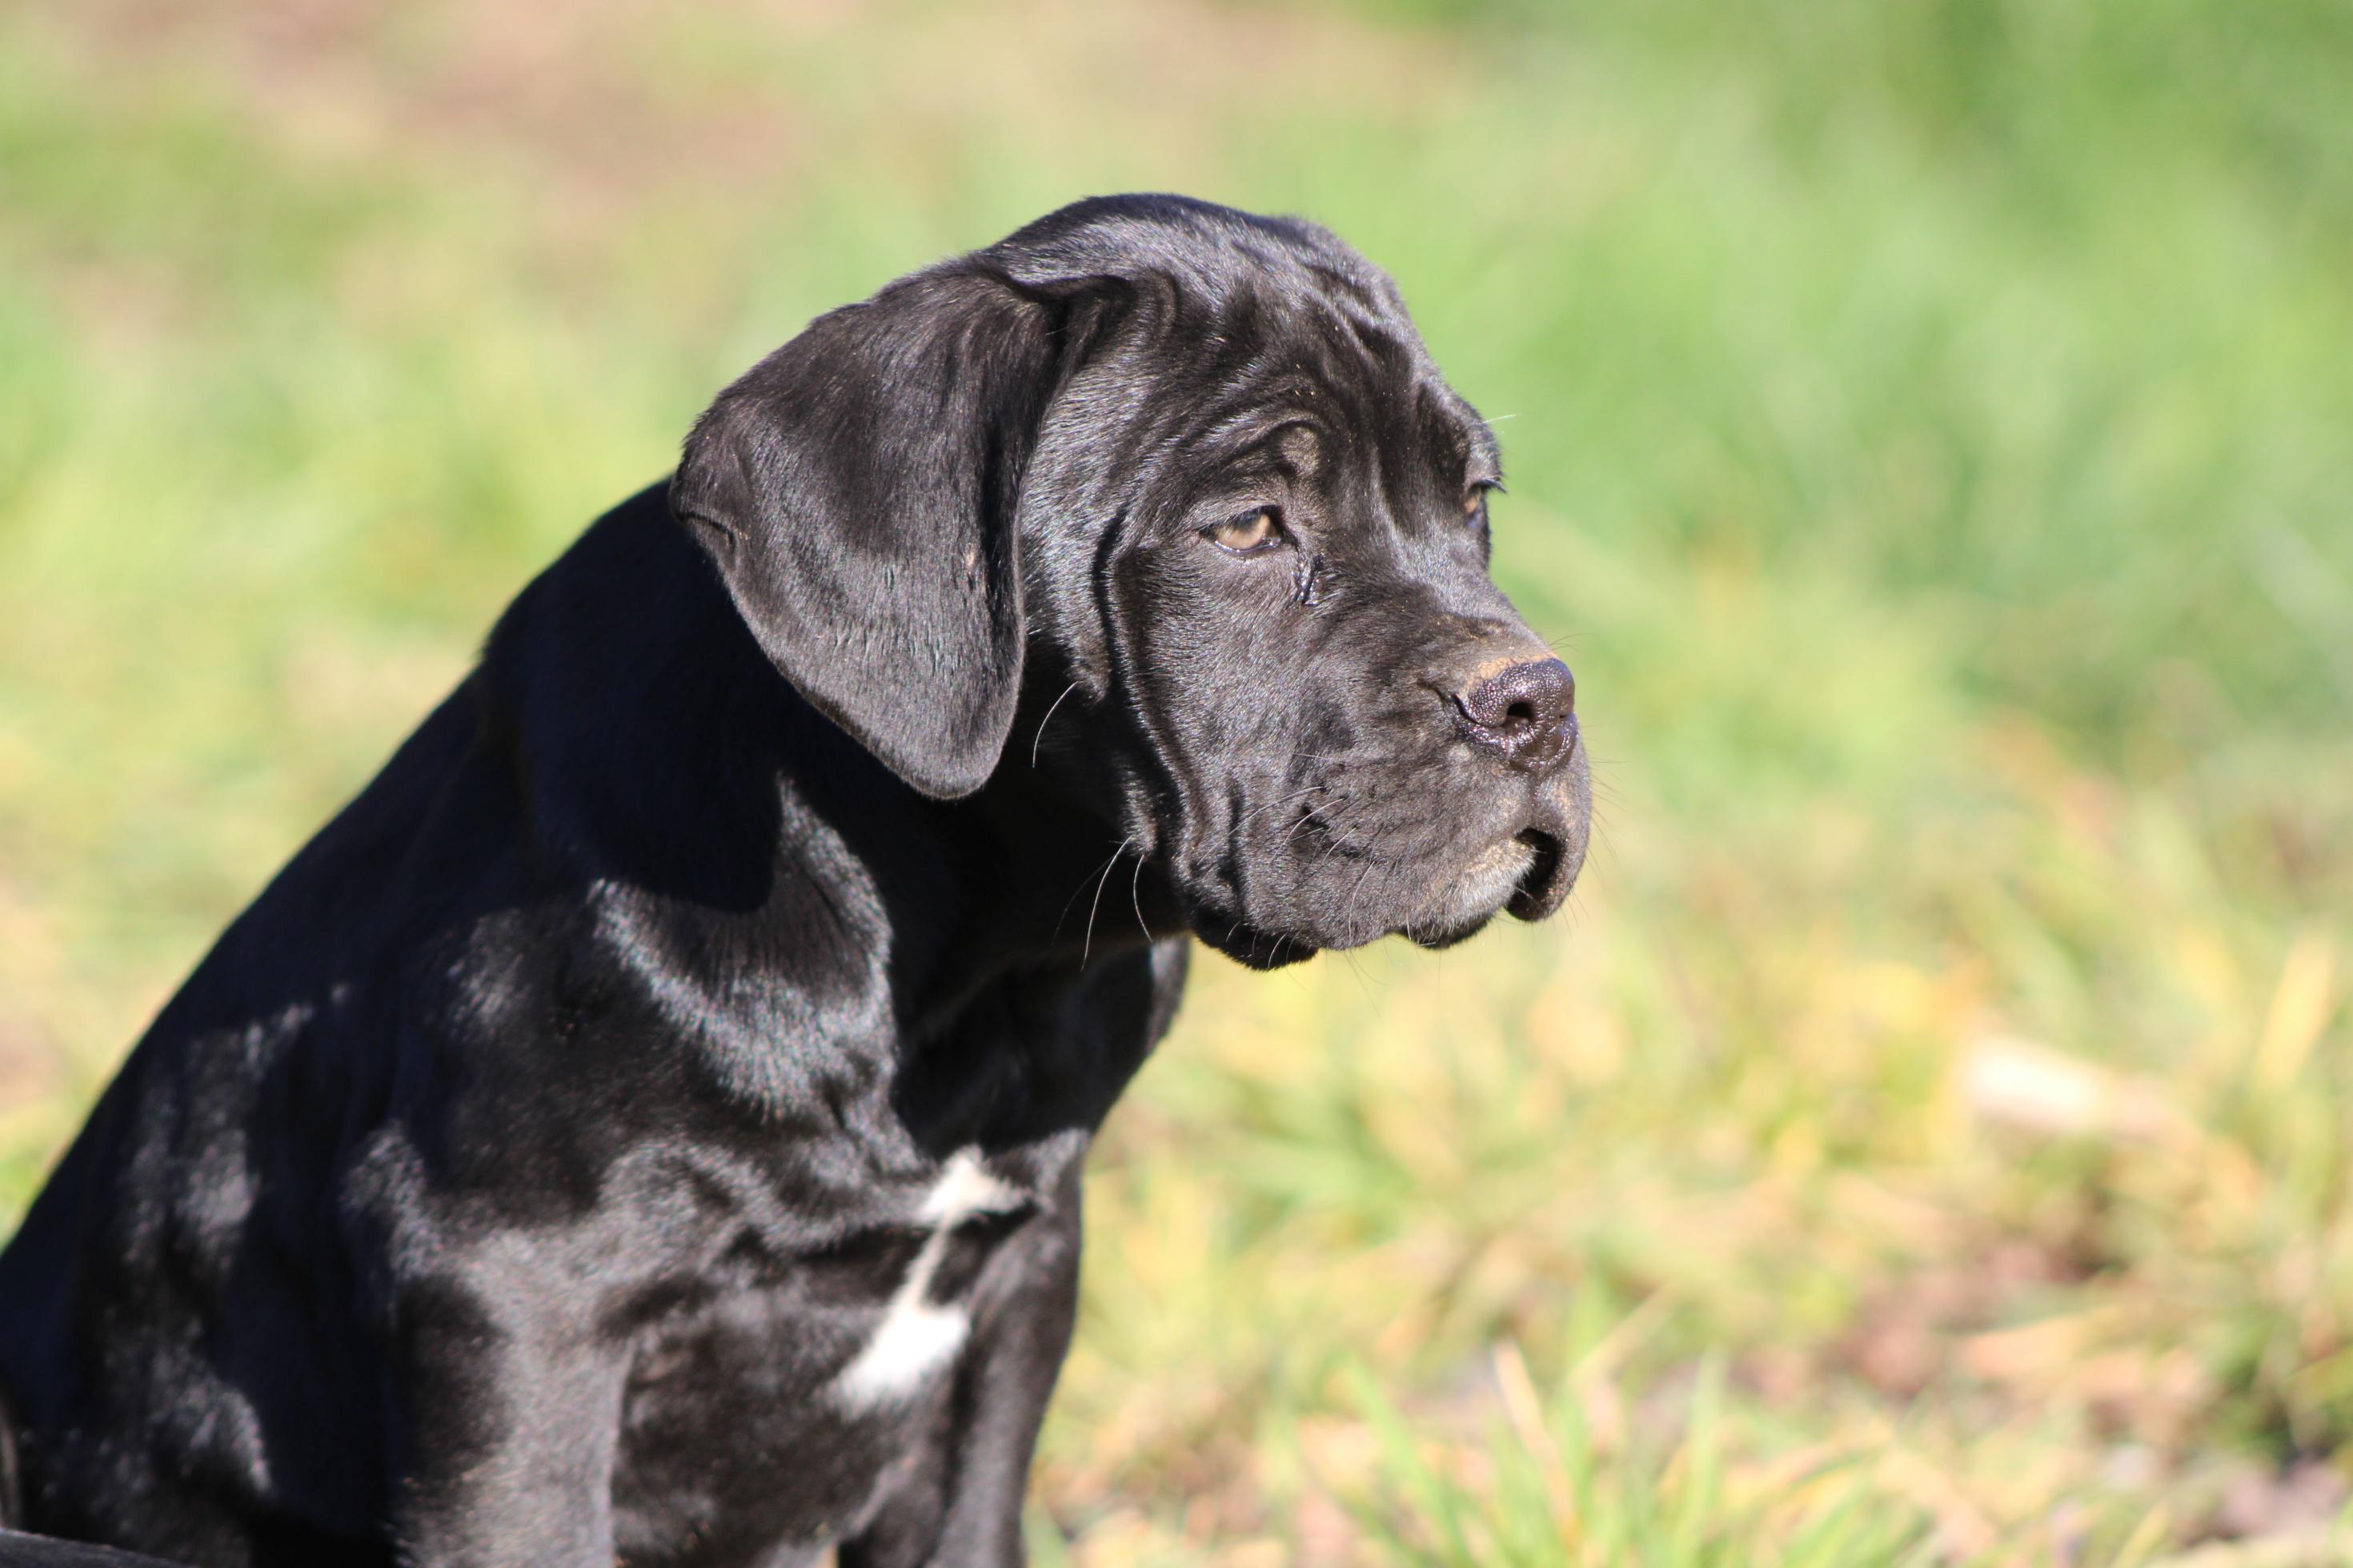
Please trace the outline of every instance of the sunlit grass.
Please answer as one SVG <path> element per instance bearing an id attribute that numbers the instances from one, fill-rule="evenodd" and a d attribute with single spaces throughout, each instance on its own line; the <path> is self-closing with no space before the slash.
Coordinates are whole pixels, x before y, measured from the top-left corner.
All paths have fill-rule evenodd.
<path id="1" fill-rule="evenodd" d="M 1498 571 L 1575 664 L 1605 800 L 1599 856 L 1567 916 L 1441 955 L 1384 948 L 1257 978 L 1206 956 L 1180 1028 L 1113 1118 L 1092 1188 L 1086 1319 L 1042 1453 L 1032 1531 L 1046 1563 L 2274 1563 L 2353 1561 L 2331 1530 L 2353 1462 L 2353 19 L 2334 5 L 2121 0 L 1602 5 L 1388 0 L 1365 11 L 1206 5 L 694 9 L 618 4 L 571 17 L 438 6 L 167 16 L 95 1 L 71 14 L 0 16 L 0 1209 L 20 1205 L 126 1045 L 219 926 L 458 675 L 496 608 L 592 514 L 662 471 L 708 393 L 816 311 L 1088 190 L 1166 186 L 1324 218 L 1398 274 L 1440 360 L 1505 440 Z"/>

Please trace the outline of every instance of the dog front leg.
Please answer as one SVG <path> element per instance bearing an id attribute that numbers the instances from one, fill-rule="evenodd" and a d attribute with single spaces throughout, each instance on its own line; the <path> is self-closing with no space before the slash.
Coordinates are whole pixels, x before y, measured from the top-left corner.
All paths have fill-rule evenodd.
<path id="1" fill-rule="evenodd" d="M 611 1492 L 625 1364 L 617 1351 L 578 1324 L 500 1321 L 469 1300 L 453 1297 L 413 1303 L 406 1308 L 389 1398 L 394 1415 L 394 1532 L 401 1562 L 414 1568 L 501 1568 L 526 1564 L 608 1568 L 615 1560 Z"/>
<path id="2" fill-rule="evenodd" d="M 1081 1235 L 1079 1165 L 1074 1160 L 1052 1206 L 1015 1243 L 1025 1254 L 1008 1272 L 1013 1281 L 980 1318 L 952 1393 L 913 1470 L 858 1537 L 841 1544 L 840 1568 L 1011 1568 L 1026 1561 L 1021 1521 L 1036 1439 L 1074 1328 L 1078 1300 Z"/>

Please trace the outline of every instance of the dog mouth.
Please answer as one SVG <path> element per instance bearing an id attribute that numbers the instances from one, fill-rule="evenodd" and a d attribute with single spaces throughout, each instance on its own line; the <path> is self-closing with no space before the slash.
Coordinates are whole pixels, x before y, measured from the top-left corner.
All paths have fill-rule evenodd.
<path id="1" fill-rule="evenodd" d="M 1517 836 L 1497 842 L 1478 854 L 1447 883 L 1432 906 L 1401 927 L 1401 933 L 1419 946 L 1434 950 L 1456 945 L 1484 928 L 1506 901 L 1507 895 L 1529 874 L 1535 852 Z"/>
<path id="2" fill-rule="evenodd" d="M 1569 855 L 1561 835 L 1546 829 L 1531 827 L 1496 842 L 1476 855 L 1448 885 L 1434 908 L 1404 927 L 1402 935 L 1431 950 L 1450 947 L 1481 931 L 1498 913 L 1508 912 L 1524 922 L 1540 920 L 1558 908 L 1573 881 L 1573 872 L 1564 875 Z"/>
<path id="3" fill-rule="evenodd" d="M 1446 903 L 1476 908 L 1483 916 L 1492 916 L 1509 895 L 1513 898 L 1543 860 L 1544 852 L 1532 842 L 1530 833 L 1524 832 L 1498 842 L 1475 856 L 1453 880 Z"/>
<path id="4" fill-rule="evenodd" d="M 1417 915 L 1389 929 L 1432 951 L 1467 941 L 1504 912 L 1533 923 L 1558 910 L 1574 884 L 1582 856 L 1582 843 L 1550 827 L 1530 827 L 1491 843 L 1440 883 L 1437 894 Z M 1290 934 L 1231 915 L 1196 922 L 1193 927 L 1213 947 L 1251 969 L 1274 969 L 1298 962 L 1325 947 L 1354 947 L 1380 935 L 1378 928 L 1350 933 Z"/>
<path id="5" fill-rule="evenodd" d="M 1229 875 L 1200 877 L 1191 884 L 1187 922 L 1208 944 L 1252 969 L 1280 968 L 1325 949 L 1356 948 L 1392 934 L 1436 950 L 1468 939 L 1504 913 L 1527 923 L 1544 920 L 1563 906 L 1583 867 L 1589 832 L 1583 777 L 1580 770 L 1560 784 L 1500 805 L 1499 817 L 1450 831 L 1448 802 L 1417 804 L 1377 823 L 1335 818 L 1327 806 L 1299 808 L 1297 818 L 1268 830 L 1288 856 L 1259 858 L 1237 852 L 1217 868 Z M 1425 834 L 1453 839 L 1453 844 L 1412 842 Z"/>
<path id="6" fill-rule="evenodd" d="M 1529 851 L 1525 867 L 1515 882 L 1504 907 L 1514 917 L 1527 922 L 1539 921 L 1558 910 L 1575 882 L 1577 867 L 1570 864 L 1567 843 L 1560 833 L 1544 828 L 1531 827 L 1517 834 L 1512 842 Z"/>

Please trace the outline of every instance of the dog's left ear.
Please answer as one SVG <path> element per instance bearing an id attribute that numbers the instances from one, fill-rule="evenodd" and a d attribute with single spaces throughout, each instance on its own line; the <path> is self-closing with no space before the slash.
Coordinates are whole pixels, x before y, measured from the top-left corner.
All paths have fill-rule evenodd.
<path id="1" fill-rule="evenodd" d="M 922 793 L 944 800 L 971 793 L 987 781 L 1008 738 L 1019 686 L 1025 639 L 1016 519 L 1018 487 L 1067 343 L 1057 340 L 1058 302 L 986 270 L 952 265 L 896 281 L 868 302 L 828 313 L 727 388 L 694 427 L 670 491 L 671 510 L 699 535 L 742 616 L 776 667 L 817 706 Z"/>

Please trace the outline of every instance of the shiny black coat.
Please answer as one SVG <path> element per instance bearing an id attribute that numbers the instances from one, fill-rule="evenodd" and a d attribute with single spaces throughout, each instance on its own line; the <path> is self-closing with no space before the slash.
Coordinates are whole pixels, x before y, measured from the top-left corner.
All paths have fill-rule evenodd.
<path id="1" fill-rule="evenodd" d="M 0 1261 L 0 1377 L 21 1476 L 9 1522 L 198 1563 L 798 1563 L 838 1546 L 846 1566 L 1016 1562 L 1025 1473 L 1075 1310 L 1081 1167 L 1091 1136 L 1173 1015 L 1190 931 L 1260 966 L 1398 930 L 1440 946 L 1505 908 L 1533 919 L 1564 897 L 1585 850 L 1586 773 L 1568 679 L 1486 579 L 1493 438 L 1431 369 L 1388 281 L 1322 230 L 1162 196 L 1088 202 L 820 320 L 723 394 L 690 439 L 678 475 L 607 514 L 513 603 L 470 677 L 230 927 L 132 1053 Z"/>

